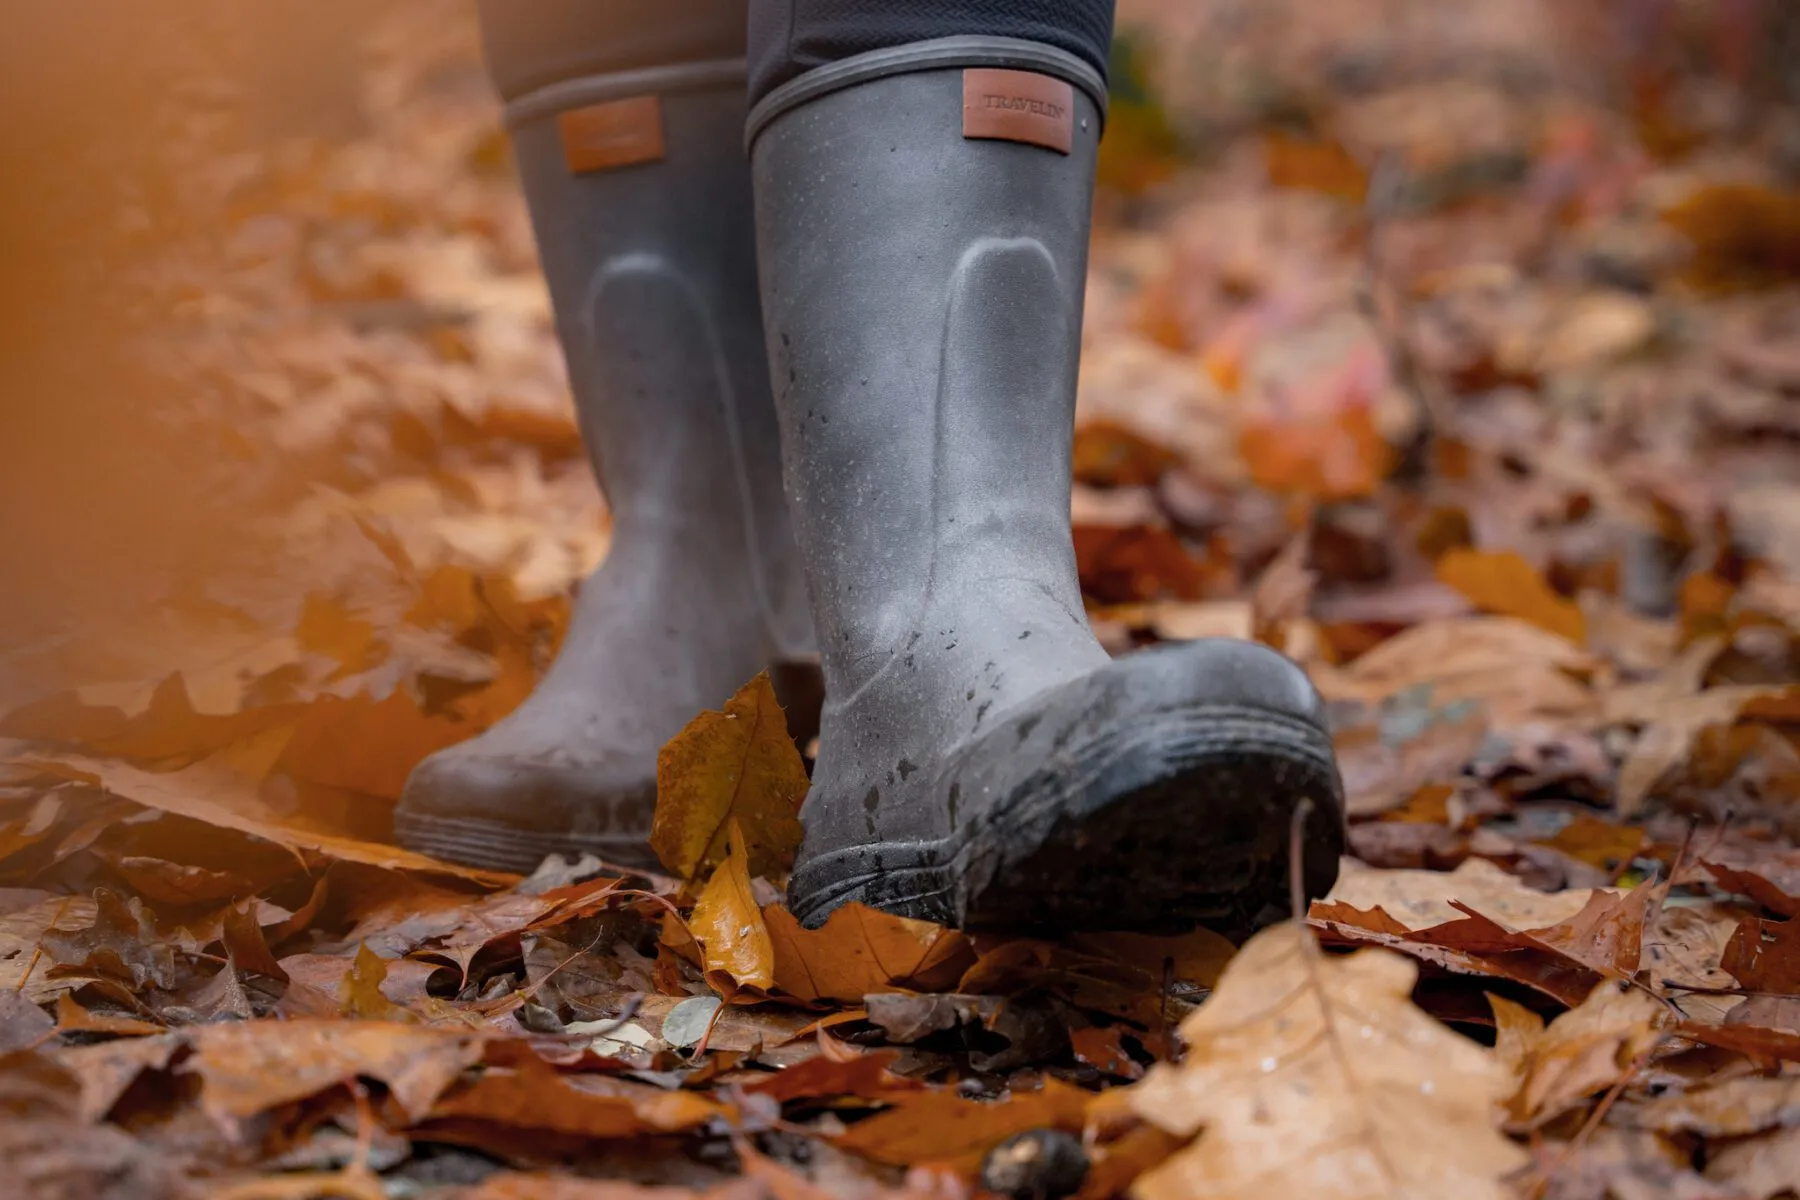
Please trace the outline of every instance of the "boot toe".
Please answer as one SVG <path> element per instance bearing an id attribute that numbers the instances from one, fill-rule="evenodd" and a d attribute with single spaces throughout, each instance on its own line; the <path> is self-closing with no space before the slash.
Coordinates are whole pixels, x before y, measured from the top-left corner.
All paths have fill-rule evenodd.
<path id="1" fill-rule="evenodd" d="M 565 756 L 484 753 L 480 738 L 435 753 L 415 767 L 395 813 L 395 838 L 405 847 L 441 858 L 499 870 L 530 873 L 550 854 L 593 854 L 609 864 L 633 869 L 655 869 L 657 863 L 647 844 L 655 802 L 655 777 L 611 768 L 608 764 L 568 761 Z"/>
<path id="2" fill-rule="evenodd" d="M 814 924 L 852 898 L 907 915 L 978 929 L 1174 929 L 1204 923 L 1236 937 L 1288 914 L 1291 827 L 1302 804 L 1311 805 L 1300 838 L 1300 892 L 1313 897 L 1330 889 L 1344 844 L 1342 793 L 1319 698 L 1300 668 L 1274 651 L 1253 643 L 1211 640 L 1163 646 L 1119 659 L 1021 705 L 948 758 L 918 802 L 945 805 L 949 827 L 944 837 L 911 842 L 868 839 L 824 853 L 809 853 L 794 876 L 791 898 L 797 917 Z"/>

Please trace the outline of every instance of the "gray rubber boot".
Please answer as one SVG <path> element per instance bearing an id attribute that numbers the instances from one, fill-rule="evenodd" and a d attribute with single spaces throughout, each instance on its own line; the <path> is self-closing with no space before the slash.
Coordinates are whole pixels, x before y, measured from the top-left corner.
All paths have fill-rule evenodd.
<path id="1" fill-rule="evenodd" d="M 743 64 L 739 62 L 642 71 L 559 84 L 512 102 L 507 114 L 583 429 L 613 516 L 611 553 L 582 588 L 565 646 L 542 684 L 518 710 L 483 735 L 428 758 L 413 774 L 395 817 L 398 840 L 417 851 L 496 868 L 529 872 L 550 852 L 588 852 L 620 865 L 654 866 L 647 842 L 655 799 L 655 767 L 658 749 L 702 709 L 715 708 L 771 661 L 812 649 L 803 583 L 781 492 L 778 430 L 770 397 L 756 282 L 750 187 L 743 146 Z"/>
<path id="2" fill-rule="evenodd" d="M 1057 49 L 1007 39 L 955 38 L 870 53 L 812 71 L 770 94 L 749 120 L 765 313 L 790 497 L 821 641 L 827 698 L 801 856 L 789 888 L 792 911 L 811 927 L 848 900 L 964 928 L 1159 929 L 1205 921 L 1236 935 L 1287 912 L 1290 817 L 1303 797 L 1315 805 L 1304 831 L 1304 891 L 1328 890 L 1343 843 L 1341 792 L 1318 696 L 1295 664 L 1259 644 L 1213 641 L 1164 646 L 1111 661 L 1085 622 L 1070 534 L 1070 451 L 1092 184 L 1105 90 L 1089 67 Z"/>

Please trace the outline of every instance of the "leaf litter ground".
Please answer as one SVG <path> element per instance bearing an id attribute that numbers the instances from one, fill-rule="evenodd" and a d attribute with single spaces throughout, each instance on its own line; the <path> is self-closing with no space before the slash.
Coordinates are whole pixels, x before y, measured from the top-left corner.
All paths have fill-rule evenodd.
<path id="1" fill-rule="evenodd" d="M 605 551 L 605 517 L 584 470 L 526 226 L 462 12 L 420 0 L 370 24 L 366 126 L 353 138 L 251 156 L 250 176 L 194 183 L 219 226 L 182 251 L 213 303 L 165 337 L 170 371 L 209 371 L 195 427 L 249 431 L 236 496 L 258 517 L 237 569 L 194 570 L 137 623 L 14 653 L 0 768 L 0 1144 L 23 1196 L 969 1197 L 985 1185 L 1019 1195 L 1737 1197 L 1795 1195 L 1800 1159 L 1800 362 L 1792 351 L 1800 254 L 1793 80 L 1741 48 L 1792 33 L 1779 6 L 1742 5 L 1716 20 L 1664 5 L 1486 6 L 1446 26 L 1425 3 L 1127 5 L 1102 175 L 1076 453 L 1077 554 L 1095 628 L 1113 650 L 1189 636 L 1261 637 L 1302 661 L 1329 702 L 1349 795 L 1353 855 L 1334 894 L 1239 949 L 1214 936 L 974 937 L 852 906 L 809 932 L 781 904 L 806 769 L 757 679 L 664 750 L 654 842 L 668 876 L 555 859 L 525 880 L 429 860 L 387 841 L 390 807 L 413 764 L 509 712 L 555 653 L 571 587 Z"/>

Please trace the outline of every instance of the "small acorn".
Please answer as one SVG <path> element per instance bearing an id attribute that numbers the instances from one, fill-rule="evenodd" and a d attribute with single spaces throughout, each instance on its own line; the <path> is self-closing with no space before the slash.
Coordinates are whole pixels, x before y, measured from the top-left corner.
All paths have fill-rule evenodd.
<path id="1" fill-rule="evenodd" d="M 993 1148 L 983 1161 L 980 1178 L 984 1189 L 1017 1200 L 1061 1200 L 1080 1190 L 1089 1169 L 1089 1160 L 1079 1141 L 1067 1133 L 1053 1129 L 1033 1129 L 1014 1135 Z"/>

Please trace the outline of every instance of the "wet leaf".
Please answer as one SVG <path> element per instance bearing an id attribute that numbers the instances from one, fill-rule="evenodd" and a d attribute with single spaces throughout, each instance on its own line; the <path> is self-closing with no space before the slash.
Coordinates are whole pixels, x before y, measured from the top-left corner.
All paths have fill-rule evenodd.
<path id="1" fill-rule="evenodd" d="M 702 713 L 663 748 L 658 758 L 658 799 L 650 843 L 665 866 L 680 879 L 693 880 L 724 859 L 729 828 L 734 819 L 744 832 L 741 846 L 751 874 L 768 877 L 784 875 L 801 840 L 797 813 L 808 786 L 804 765 L 788 734 L 786 721 L 766 672 L 745 685 L 719 712 Z"/>
<path id="2" fill-rule="evenodd" d="M 775 954 L 770 933 L 754 898 L 742 834 L 733 818 L 726 857 L 719 863 L 698 899 L 688 925 L 703 948 L 703 964 L 709 980 L 725 995 L 744 987 L 766 990 L 775 983 Z"/>
<path id="3" fill-rule="evenodd" d="M 1179 1137 L 1204 1129 L 1205 1136 L 1138 1180 L 1133 1191 L 1146 1200 L 1192 1196 L 1495 1197 L 1510 1196 L 1501 1179 L 1521 1165 L 1525 1155 L 1493 1130 L 1491 1110 L 1511 1085 L 1495 1055 L 1439 1026 L 1408 1000 L 1418 969 L 1399 956 L 1372 949 L 1341 959 L 1324 958 L 1303 928 L 1285 924 L 1254 937 L 1227 968 L 1215 993 L 1181 1027 L 1189 1051 L 1179 1067 L 1158 1066 L 1132 1090 L 1133 1106 L 1142 1118 Z"/>

